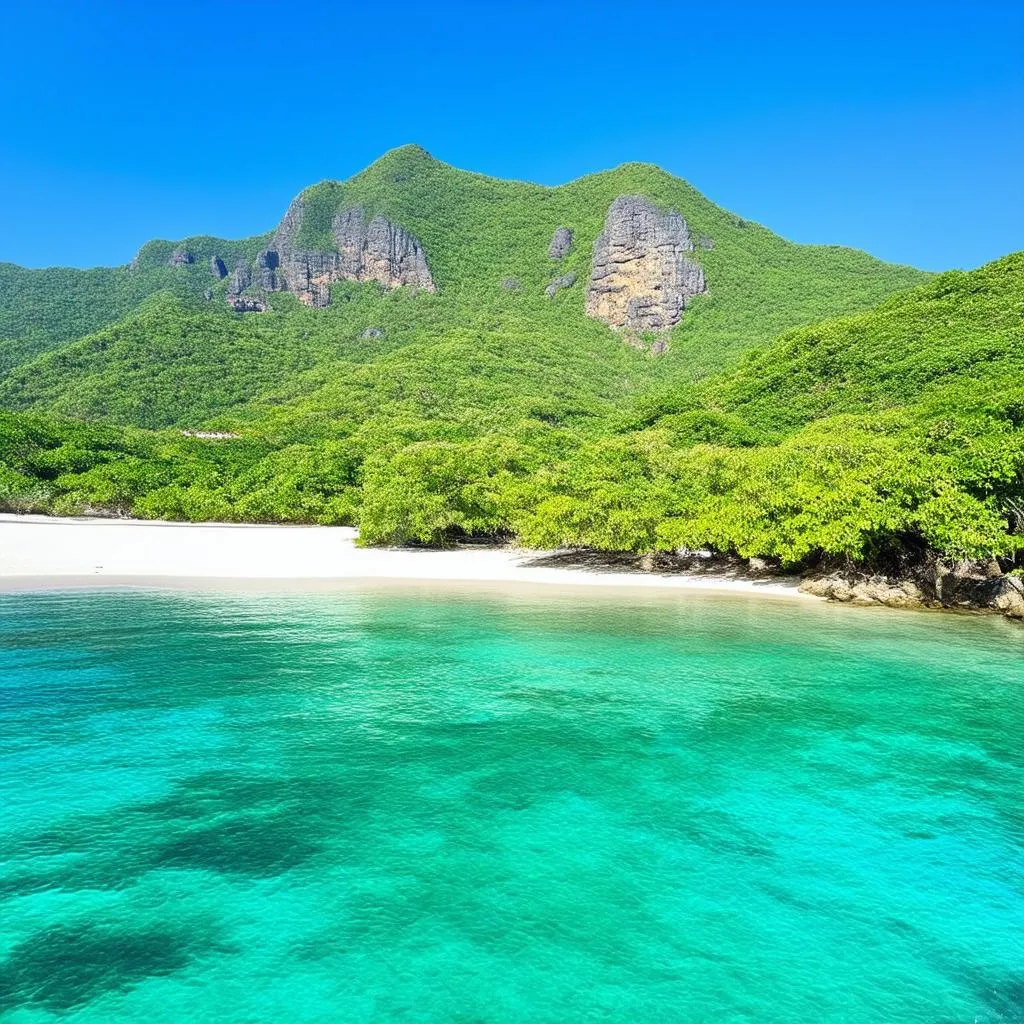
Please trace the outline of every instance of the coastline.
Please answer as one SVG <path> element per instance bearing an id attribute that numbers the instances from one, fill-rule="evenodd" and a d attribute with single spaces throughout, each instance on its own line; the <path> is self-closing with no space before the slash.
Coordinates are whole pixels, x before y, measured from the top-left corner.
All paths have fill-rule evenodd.
<path id="1" fill-rule="evenodd" d="M 798 590 L 799 577 L 746 578 L 729 574 L 641 571 L 614 564 L 587 563 L 553 552 L 470 545 L 443 550 L 356 547 L 357 530 L 350 527 L 201 523 L 0 514 L 0 590 L 16 591 L 74 586 L 173 586 L 185 581 L 195 585 L 262 584 L 392 583 L 608 588 L 743 594 L 760 597 L 821 600 Z"/>

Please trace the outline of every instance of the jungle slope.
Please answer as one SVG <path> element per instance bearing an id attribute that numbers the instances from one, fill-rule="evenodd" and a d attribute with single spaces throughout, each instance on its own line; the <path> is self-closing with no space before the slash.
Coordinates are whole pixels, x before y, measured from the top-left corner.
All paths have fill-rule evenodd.
<path id="1" fill-rule="evenodd" d="M 333 301 L 327 309 L 308 309 L 287 292 L 263 295 L 268 312 L 239 315 L 224 302 L 230 282 L 210 274 L 210 259 L 251 261 L 270 235 L 230 243 L 208 238 L 149 243 L 129 267 L 101 271 L 28 271 L 10 267 L 11 284 L 0 292 L 0 347 L 0 358 L 15 368 L 0 378 L 0 405 L 153 428 L 173 425 L 199 427 L 226 413 L 246 419 L 322 387 L 325 415 L 350 416 L 345 400 L 329 393 L 354 370 L 408 346 L 418 346 L 412 360 L 439 365 L 455 385 L 469 386 L 461 367 L 481 350 L 564 377 L 563 364 L 592 362 L 584 390 L 615 404 L 653 381 L 697 378 L 730 364 L 746 349 L 766 342 L 780 330 L 830 315 L 861 310 L 928 276 L 912 268 L 887 265 L 850 249 L 794 245 L 717 207 L 684 182 L 650 165 L 631 164 L 554 188 L 500 180 L 456 170 L 412 146 L 390 152 L 348 182 L 324 182 L 303 192 L 302 244 L 331 249 L 330 224 L 335 212 L 355 206 L 385 216 L 421 241 L 437 289 L 435 294 L 344 282 L 333 285 Z M 621 195 L 640 195 L 686 216 L 708 284 L 708 293 L 694 299 L 672 332 L 668 354 L 652 360 L 583 311 L 593 247 L 611 203 Z M 548 244 L 560 225 L 574 230 L 573 246 L 560 261 L 548 257 Z M 554 279 L 576 277 L 550 299 L 544 291 Z M 189 252 L 192 262 L 170 267 L 173 252 Z M 366 345 L 365 331 L 383 335 Z"/>
<path id="2" fill-rule="evenodd" d="M 824 554 L 867 560 L 919 545 L 963 556 L 1010 555 L 1020 549 L 1024 481 L 1024 254 L 1017 253 L 972 272 L 950 272 L 860 315 L 834 319 L 786 333 L 763 350 L 750 354 L 738 369 L 703 382 L 647 396 L 617 432 L 581 449 L 546 481 L 547 494 L 518 531 L 535 541 L 569 537 L 593 547 L 642 550 L 706 547 L 798 563 Z"/>
<path id="3" fill-rule="evenodd" d="M 237 438 L 214 440 L 10 413 L 2 423 L 8 507 L 66 512 L 109 507 L 147 517 L 211 520 L 358 523 L 366 543 L 441 542 L 461 536 L 514 536 L 535 547 L 577 546 L 638 553 L 703 548 L 806 567 L 838 559 L 874 565 L 900 563 L 938 553 L 948 558 L 1001 559 L 1008 569 L 1019 555 L 1024 467 L 1024 256 L 1018 253 L 974 272 L 951 272 L 863 313 L 788 332 L 732 372 L 643 396 L 628 414 L 603 391 L 590 353 L 534 348 L 514 359 L 500 347 L 452 339 L 447 354 L 435 344 L 408 344 L 283 404 L 255 406 L 233 424 Z"/>

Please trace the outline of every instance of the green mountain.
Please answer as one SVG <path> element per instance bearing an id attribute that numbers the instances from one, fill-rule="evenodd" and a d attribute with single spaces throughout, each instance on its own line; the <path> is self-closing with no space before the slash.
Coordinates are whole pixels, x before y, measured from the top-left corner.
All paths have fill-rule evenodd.
<path id="1" fill-rule="evenodd" d="M 1024 549 L 1024 253 L 1017 253 L 975 271 L 947 273 L 864 314 L 832 319 L 785 333 L 769 345 L 748 355 L 738 368 L 698 383 L 649 393 L 621 428 L 580 449 L 545 477 L 543 489 L 519 504 L 518 535 L 543 546 L 567 542 L 614 549 L 648 550 L 709 547 L 748 555 L 770 555 L 796 565 L 827 555 L 884 562 L 924 549 L 966 557 L 1010 556 Z"/>
<path id="2" fill-rule="evenodd" d="M 44 352 L 98 330 L 132 313 L 145 299 L 161 290 L 188 300 L 203 295 L 209 280 L 209 264 L 172 267 L 168 261 L 175 244 L 155 242 L 145 245 L 131 266 L 82 270 L 74 268 L 29 269 L 0 262 L 0 375 Z M 203 239 L 187 239 L 184 244 L 196 253 L 215 249 L 229 259 L 246 252 L 254 255 L 259 243 Z"/>
<path id="3" fill-rule="evenodd" d="M 830 558 L 877 561 L 931 550 L 954 556 L 1016 558 L 1024 509 L 1023 258 L 1019 253 L 971 273 L 928 275 L 841 248 L 797 246 L 717 208 L 685 183 L 651 166 L 632 164 L 555 188 L 495 180 L 449 168 L 413 146 L 391 152 L 350 181 L 320 183 L 296 197 L 275 231 L 237 243 L 207 238 L 147 244 L 130 267 L 99 271 L 4 271 L 14 283 L 0 294 L 5 371 L 0 381 L 0 505 L 60 512 L 110 510 L 168 518 L 358 523 L 365 542 L 442 542 L 461 535 L 514 536 L 537 546 L 568 544 L 641 552 L 707 547 L 803 565 Z"/>
<path id="4" fill-rule="evenodd" d="M 719 209 L 682 181 L 648 165 L 629 165 L 555 188 L 492 179 L 445 166 L 414 146 L 389 153 L 349 182 L 322 182 L 297 197 L 302 212 L 293 228 L 234 243 L 206 237 L 147 244 L 129 267 L 95 271 L 3 269 L 7 277 L 0 292 L 0 340 L 0 371 L 0 403 L 9 408 L 32 408 L 153 427 L 175 424 L 193 426 L 251 400 L 309 393 L 310 380 L 296 381 L 296 372 L 319 369 L 312 386 L 345 378 L 351 367 L 388 356 L 397 346 L 441 344 L 436 356 L 423 350 L 423 359 L 465 358 L 481 346 L 525 361 L 546 350 L 556 362 L 584 352 L 596 359 L 606 395 L 614 399 L 643 380 L 707 374 L 783 329 L 831 314 L 864 310 L 895 291 L 926 279 L 920 271 L 887 265 L 849 249 L 795 245 Z M 702 268 L 707 291 L 694 297 L 668 336 L 664 358 L 653 361 L 585 311 L 594 245 L 615 199 L 635 195 L 683 215 L 693 252 L 686 260 Z M 328 308 L 311 308 L 288 253 L 308 254 L 301 269 L 339 257 L 339 236 L 332 226 L 340 212 L 358 208 L 370 224 L 378 214 L 420 245 L 434 289 L 383 288 L 335 277 Z M 548 249 L 559 226 L 572 230 L 572 245 L 561 259 L 550 258 Z M 260 313 L 236 313 L 228 301 L 268 307 Z M 259 254 L 271 252 L 275 267 L 259 267 Z M 370 346 L 360 336 L 367 331 L 384 335 Z M 549 298 L 545 289 L 572 280 Z M 632 337 L 647 350 L 657 341 Z M 277 278 L 261 289 L 260 274 Z M 244 260 L 240 282 L 234 270 Z"/>

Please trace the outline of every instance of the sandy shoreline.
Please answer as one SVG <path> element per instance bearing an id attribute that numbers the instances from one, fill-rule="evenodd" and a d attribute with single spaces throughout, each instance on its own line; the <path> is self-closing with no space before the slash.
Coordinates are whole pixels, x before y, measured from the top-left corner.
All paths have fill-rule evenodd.
<path id="1" fill-rule="evenodd" d="M 472 547 L 441 551 L 408 549 L 361 549 L 355 545 L 357 530 L 346 527 L 175 523 L 131 520 L 45 517 L 0 514 L 0 589 L 17 590 L 67 586 L 152 584 L 188 580 L 200 585 L 233 581 L 288 582 L 371 581 L 500 584 L 726 592 L 763 596 L 798 598 L 797 579 L 758 580 L 709 575 L 642 573 L 597 567 L 565 567 L 549 552 L 532 552 L 506 548 Z"/>

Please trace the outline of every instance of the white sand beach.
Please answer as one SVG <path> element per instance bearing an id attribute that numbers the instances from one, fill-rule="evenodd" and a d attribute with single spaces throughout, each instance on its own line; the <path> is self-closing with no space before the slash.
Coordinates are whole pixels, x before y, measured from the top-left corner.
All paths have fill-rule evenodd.
<path id="1" fill-rule="evenodd" d="M 645 572 L 587 562 L 570 554 L 475 546 L 441 550 L 357 547 L 357 530 L 346 527 L 175 523 L 116 519 L 66 518 L 4 514 L 0 516 L 0 588 L 88 580 L 115 582 L 174 580 L 390 580 L 562 585 L 720 591 L 772 596 L 803 597 L 797 590 L 797 578 L 752 579 L 722 575 Z"/>

